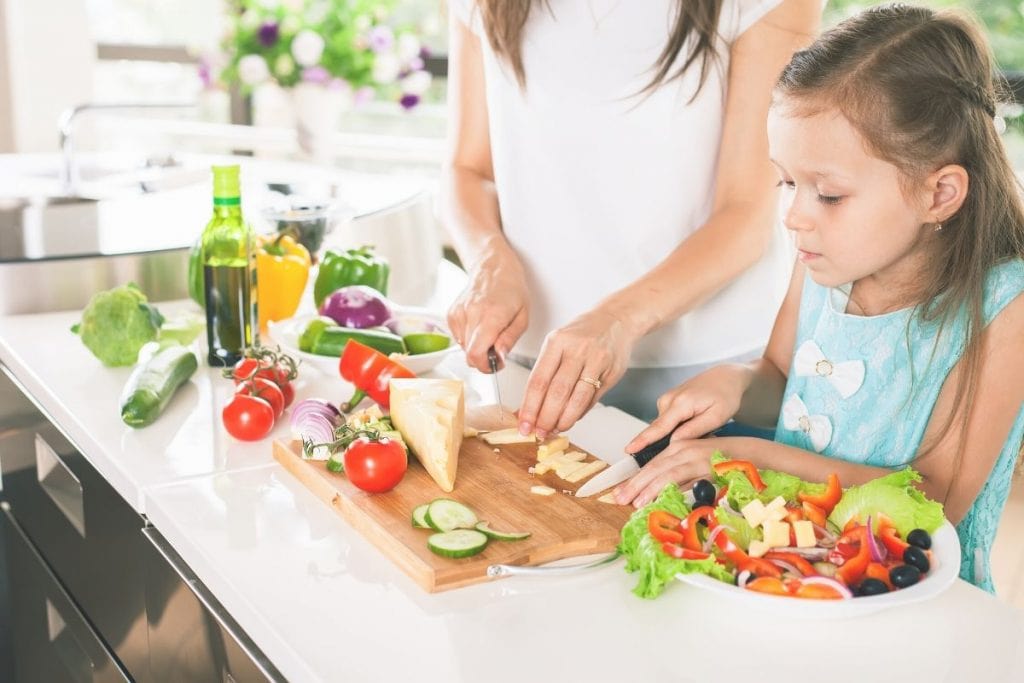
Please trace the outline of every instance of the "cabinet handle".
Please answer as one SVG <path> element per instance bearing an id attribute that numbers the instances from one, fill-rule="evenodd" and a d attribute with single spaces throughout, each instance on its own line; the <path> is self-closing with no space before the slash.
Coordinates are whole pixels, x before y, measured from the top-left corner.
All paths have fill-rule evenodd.
<path id="1" fill-rule="evenodd" d="M 86 537 L 83 488 L 79 480 L 50 444 L 37 432 L 35 436 L 35 447 L 37 478 L 41 487 L 51 500 L 83 538 Z"/>
<path id="2" fill-rule="evenodd" d="M 250 660 L 269 681 L 285 681 L 284 677 L 243 631 L 204 584 L 199 579 L 155 527 L 147 526 L 142 528 L 141 533 L 154 547 L 203 606 L 215 619 L 220 626 L 236 643 Z"/>

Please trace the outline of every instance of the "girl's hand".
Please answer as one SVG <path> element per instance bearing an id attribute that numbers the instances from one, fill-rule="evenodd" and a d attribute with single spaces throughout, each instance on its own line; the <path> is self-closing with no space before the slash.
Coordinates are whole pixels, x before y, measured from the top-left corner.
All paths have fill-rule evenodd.
<path id="1" fill-rule="evenodd" d="M 482 372 L 490 372 L 487 355 L 489 348 L 494 346 L 502 365 L 507 353 L 528 326 L 528 292 L 521 264 L 510 248 L 492 250 L 481 258 L 471 272 L 468 284 L 448 312 L 448 325 L 454 339 L 465 351 L 468 364 Z"/>
<path id="2" fill-rule="evenodd" d="M 742 366 L 732 365 L 721 365 L 705 371 L 662 395 L 657 402 L 659 415 L 625 447 L 626 453 L 634 453 L 671 432 L 671 441 L 697 439 L 724 425 L 739 411 L 743 395 L 748 383 L 744 378 L 750 370 Z"/>
<path id="3" fill-rule="evenodd" d="M 548 334 L 529 378 L 525 395 L 518 413 L 520 432 L 524 434 L 536 431 L 538 438 L 544 438 L 548 433 L 567 430 L 599 400 L 623 375 L 637 337 L 618 317 L 599 308 L 582 315 L 564 327 Z"/>
<path id="4" fill-rule="evenodd" d="M 688 439 L 672 441 L 669 446 L 652 460 L 630 479 L 613 491 L 616 502 L 622 505 L 632 503 L 634 507 L 641 507 L 654 500 L 667 483 L 676 482 L 682 490 L 690 489 L 696 481 L 709 476 L 711 455 L 722 448 L 718 439 Z"/>

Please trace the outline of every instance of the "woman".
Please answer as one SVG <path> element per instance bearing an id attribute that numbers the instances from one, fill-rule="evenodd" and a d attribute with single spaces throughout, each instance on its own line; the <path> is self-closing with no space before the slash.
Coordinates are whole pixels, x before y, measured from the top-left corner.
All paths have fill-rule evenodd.
<path id="1" fill-rule="evenodd" d="M 519 414 L 519 430 L 544 435 L 573 425 L 599 398 L 648 420 L 655 415 L 654 397 L 713 364 L 758 356 L 784 292 L 791 259 L 775 220 L 776 180 L 768 158 L 765 124 L 772 84 L 792 53 L 812 39 L 820 16 L 820 0 L 523 0 L 453 0 L 450 40 L 450 156 L 445 177 L 444 217 L 469 274 L 468 286 L 449 312 L 450 327 L 472 366 L 486 372 L 490 347 L 503 359 L 511 352 L 533 367 Z"/>

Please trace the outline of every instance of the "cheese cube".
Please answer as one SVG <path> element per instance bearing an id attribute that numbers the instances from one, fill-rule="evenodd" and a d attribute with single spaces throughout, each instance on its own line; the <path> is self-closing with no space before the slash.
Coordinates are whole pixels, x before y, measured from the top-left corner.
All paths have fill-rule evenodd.
<path id="1" fill-rule="evenodd" d="M 765 507 L 770 510 L 777 509 L 784 509 L 786 505 L 785 499 L 781 496 L 777 496 L 777 497 L 768 503 Z"/>
<path id="2" fill-rule="evenodd" d="M 531 493 L 538 495 L 546 496 L 550 496 L 557 492 L 555 489 L 547 486 L 540 485 L 536 485 L 531 487 Z"/>
<path id="3" fill-rule="evenodd" d="M 793 528 L 796 540 L 796 546 L 803 548 L 816 546 L 816 539 L 812 522 L 805 520 L 801 520 L 793 522 Z"/>
<path id="4" fill-rule="evenodd" d="M 550 441 L 540 444 L 537 451 L 537 461 L 543 461 L 552 455 L 564 451 L 569 445 L 569 441 L 567 437 L 561 436 Z"/>
<path id="5" fill-rule="evenodd" d="M 765 516 L 763 521 L 773 521 L 777 522 L 785 519 L 789 512 L 789 508 L 784 507 L 765 507 Z"/>
<path id="6" fill-rule="evenodd" d="M 763 541 L 755 539 L 750 541 L 749 547 L 747 552 L 750 557 L 758 558 L 763 556 L 771 548 Z"/>
<path id="7" fill-rule="evenodd" d="M 763 523 L 766 517 L 767 511 L 764 505 L 760 500 L 755 498 L 742 508 L 741 512 L 750 526 L 755 528 Z"/>
<path id="8" fill-rule="evenodd" d="M 778 521 L 766 520 L 763 525 L 764 542 L 770 547 L 785 547 L 790 545 L 790 524 L 784 521 Z"/>

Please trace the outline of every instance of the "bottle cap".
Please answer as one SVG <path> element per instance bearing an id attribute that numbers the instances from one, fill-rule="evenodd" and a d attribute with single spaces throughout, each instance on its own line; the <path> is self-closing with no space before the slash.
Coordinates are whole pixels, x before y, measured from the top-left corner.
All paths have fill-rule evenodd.
<path id="1" fill-rule="evenodd" d="M 237 200 L 240 196 L 240 184 L 239 179 L 240 169 L 239 165 L 212 166 L 213 178 L 213 196 L 215 200 L 220 199 Z"/>

